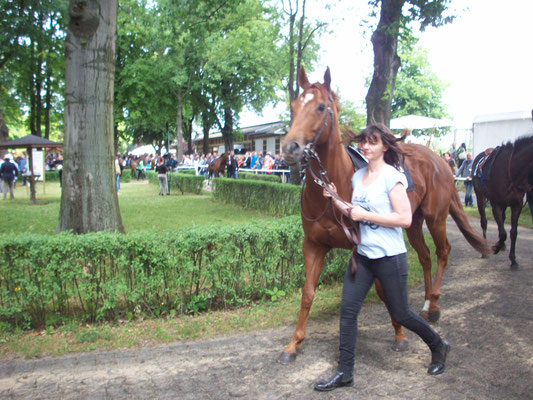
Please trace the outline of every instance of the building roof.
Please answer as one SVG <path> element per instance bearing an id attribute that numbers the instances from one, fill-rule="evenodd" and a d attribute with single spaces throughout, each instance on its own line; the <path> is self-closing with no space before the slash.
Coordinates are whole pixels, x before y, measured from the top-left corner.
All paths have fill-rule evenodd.
<path id="1" fill-rule="evenodd" d="M 9 141 L 0 143 L 0 148 L 6 149 L 15 148 L 28 148 L 51 147 L 62 147 L 63 145 L 62 143 L 51 141 L 45 138 L 33 135 L 27 135 L 27 136 Z"/>
<path id="2" fill-rule="evenodd" d="M 243 134 L 248 136 L 265 135 L 285 135 L 288 130 L 287 124 L 282 121 L 278 121 L 274 122 L 268 123 L 263 124 L 240 128 L 240 130 Z M 220 132 L 209 133 L 209 138 L 213 139 L 222 137 L 222 133 Z M 203 140 L 203 133 L 195 137 L 194 141 L 197 142 Z"/>
<path id="3" fill-rule="evenodd" d="M 478 115 L 473 119 L 473 124 L 479 123 L 494 122 L 499 121 L 520 120 L 527 119 L 532 120 L 532 110 L 526 110 L 524 111 L 515 111 L 511 112 L 497 113 Z"/>

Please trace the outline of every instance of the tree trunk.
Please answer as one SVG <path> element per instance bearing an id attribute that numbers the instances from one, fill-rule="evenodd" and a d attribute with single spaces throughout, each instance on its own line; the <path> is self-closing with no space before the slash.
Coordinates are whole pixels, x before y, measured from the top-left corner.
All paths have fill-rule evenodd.
<path id="1" fill-rule="evenodd" d="M 222 133 L 224 141 L 225 151 L 229 151 L 233 150 L 233 113 L 232 108 L 228 107 L 224 109 L 224 126 L 222 130 Z"/>
<path id="2" fill-rule="evenodd" d="M 192 154 L 193 152 L 193 144 L 192 137 L 193 125 L 194 117 L 188 120 L 187 128 L 187 132 L 188 140 L 187 138 L 188 150 L 189 154 Z"/>
<path id="3" fill-rule="evenodd" d="M 77 233 L 106 230 L 124 232 L 115 186 L 115 176 L 113 150 L 113 105 L 117 0 L 70 0 L 69 9 L 70 21 L 68 26 L 66 44 L 65 134 L 62 195 L 58 231 L 72 230 Z"/>
<path id="4" fill-rule="evenodd" d="M 203 154 L 207 155 L 209 152 L 209 132 L 211 128 L 209 121 L 208 111 L 204 111 L 202 114 L 203 126 L 202 125 L 203 133 Z"/>
<path id="5" fill-rule="evenodd" d="M 5 122 L 4 115 L 2 109 L 0 109 L 0 143 L 4 142 L 9 140 L 9 129 Z M 4 156 L 7 152 L 6 150 L 0 149 L 0 159 L 3 160 Z M 1 89 L 1 84 L 0 87 Z"/>
<path id="6" fill-rule="evenodd" d="M 50 124 L 51 102 L 52 95 L 51 86 L 51 72 L 49 68 L 51 67 L 47 66 L 48 71 L 47 72 L 46 84 L 45 107 L 45 123 L 44 121 L 45 127 L 45 138 L 49 140 L 50 134 Z"/>
<path id="7" fill-rule="evenodd" d="M 181 162 L 183 158 L 183 101 L 181 89 L 179 89 L 177 93 L 177 136 L 176 134 L 177 150 L 176 156 L 178 162 Z"/>
<path id="8" fill-rule="evenodd" d="M 366 97 L 367 111 L 367 123 L 381 122 L 388 126 L 390 122 L 392 100 L 397 73 L 401 63 L 400 59 L 397 54 L 398 37 L 403 5 L 406 0 L 382 0 L 380 19 L 377 27 L 372 36 L 372 41 L 374 53 L 374 71 L 371 83 Z"/>

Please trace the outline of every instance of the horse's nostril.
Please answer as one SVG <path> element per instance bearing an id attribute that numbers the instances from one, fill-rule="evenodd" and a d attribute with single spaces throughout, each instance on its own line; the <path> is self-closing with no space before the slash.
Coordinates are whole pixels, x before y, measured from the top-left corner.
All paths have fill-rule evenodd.
<path id="1" fill-rule="evenodd" d="M 298 143 L 294 141 L 287 144 L 284 149 L 285 152 L 288 153 L 292 154 L 298 151 L 300 147 Z"/>

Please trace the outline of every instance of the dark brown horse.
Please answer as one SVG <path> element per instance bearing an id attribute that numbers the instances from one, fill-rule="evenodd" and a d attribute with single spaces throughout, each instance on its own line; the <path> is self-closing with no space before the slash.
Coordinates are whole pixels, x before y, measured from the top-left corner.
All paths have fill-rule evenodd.
<path id="1" fill-rule="evenodd" d="M 446 234 L 446 220 L 449 212 L 468 241 L 478 252 L 490 254 L 491 250 L 481 236 L 476 234 L 469 224 L 454 184 L 453 174 L 444 160 L 424 146 L 402 144 L 402 148 L 409 154 L 405 161 L 412 175 L 417 190 L 408 193 L 413 213 L 412 225 L 407 230 L 409 241 L 417 252 L 424 271 L 425 287 L 425 302 L 423 310 L 426 317 L 433 321 L 438 320 L 440 313 L 438 303 L 442 278 L 448 259 L 450 247 Z M 328 68 L 324 76 L 324 83 L 310 84 L 302 67 L 298 75 L 298 83 L 303 90 L 299 97 L 292 102 L 293 121 L 289 132 L 283 141 L 283 154 L 288 163 L 293 164 L 302 159 L 305 146 L 313 146 L 329 178 L 335 185 L 341 198 L 350 202 L 352 193 L 351 179 L 354 172 L 354 167 L 344 147 L 339 127 L 337 98 L 330 88 L 330 73 Z M 283 352 L 279 361 L 285 364 L 295 359 L 297 348 L 305 338 L 307 321 L 326 253 L 333 248 L 353 248 L 337 221 L 340 217 L 332 207 L 331 202 L 323 197 L 322 188 L 311 179 L 308 166 L 306 173 L 306 184 L 302 194 L 302 223 L 305 234 L 303 244 L 306 278 L 303 290 L 299 318 L 292 339 Z M 431 276 L 431 263 L 429 250 L 425 243 L 422 228 L 425 221 L 435 243 L 438 260 L 438 266 L 434 282 Z M 395 350 L 407 349 L 407 340 L 401 326 L 393 321 L 395 332 Z M 377 281 L 378 294 L 383 295 Z M 316 165 L 318 161 L 310 161 Z"/>
<path id="2" fill-rule="evenodd" d="M 224 154 L 212 161 L 208 167 L 208 179 L 210 179 L 214 177 L 224 177 L 225 175 L 225 170 L 227 165 L 228 159 L 230 153 L 229 152 L 225 152 Z"/>
<path id="3" fill-rule="evenodd" d="M 494 218 L 498 226 L 499 237 L 497 243 L 493 246 L 494 254 L 505 248 L 505 241 L 507 237 L 504 225 L 506 208 L 511 207 L 511 228 L 510 232 L 511 244 L 509 255 L 512 269 L 517 269 L 518 265 L 516 261 L 515 252 L 518 219 L 524 204 L 524 197 L 527 192 L 527 199 L 532 210 L 531 180 L 533 182 L 533 135 L 517 139 L 514 143 L 508 143 L 492 151 L 487 157 L 483 167 L 479 167 L 480 162 L 485 157 L 486 152 L 479 153 L 474 160 L 473 167 L 474 174 L 473 181 L 483 236 L 486 237 L 487 221 L 485 210 L 487 200 L 490 201 Z"/>

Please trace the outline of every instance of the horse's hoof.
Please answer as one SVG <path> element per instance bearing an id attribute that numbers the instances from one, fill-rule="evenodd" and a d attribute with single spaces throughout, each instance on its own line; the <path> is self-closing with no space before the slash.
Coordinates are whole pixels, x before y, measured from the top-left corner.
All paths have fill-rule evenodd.
<path id="1" fill-rule="evenodd" d="M 482 259 L 486 259 L 489 258 L 489 255 L 485 254 L 482 254 L 481 257 Z"/>
<path id="2" fill-rule="evenodd" d="M 492 249 L 494 254 L 498 254 L 501 249 L 499 246 L 493 246 Z"/>
<path id="3" fill-rule="evenodd" d="M 519 270 L 519 264 L 515 262 L 512 262 L 510 268 L 513 271 L 515 271 Z"/>
<path id="4" fill-rule="evenodd" d="M 437 322 L 440 318 L 440 310 L 438 310 L 431 312 L 431 310 L 428 314 L 428 321 L 432 323 L 433 323 Z"/>
<path id="5" fill-rule="evenodd" d="M 409 346 L 409 342 L 405 340 L 396 340 L 394 344 L 391 346 L 392 350 L 398 352 L 402 352 L 408 350 Z"/>
<path id="6" fill-rule="evenodd" d="M 295 353 L 290 353 L 282 352 L 278 359 L 278 363 L 285 365 L 289 364 L 295 361 L 296 359 L 297 354 Z"/>
<path id="7" fill-rule="evenodd" d="M 427 321 L 429 321 L 429 316 L 427 311 L 420 311 L 419 315 L 425 319 Z"/>

